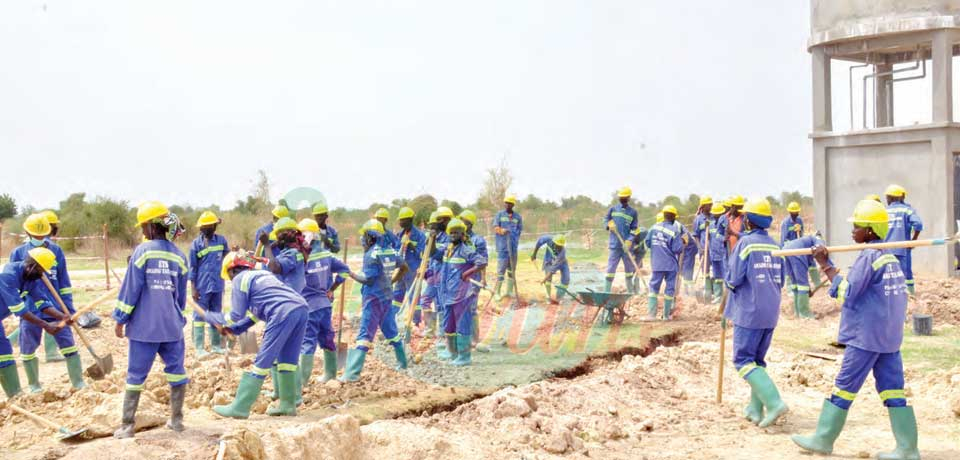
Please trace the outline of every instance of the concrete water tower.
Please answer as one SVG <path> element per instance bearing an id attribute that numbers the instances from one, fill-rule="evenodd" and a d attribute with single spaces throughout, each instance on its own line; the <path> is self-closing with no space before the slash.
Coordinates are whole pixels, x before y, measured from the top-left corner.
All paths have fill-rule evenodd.
<path id="1" fill-rule="evenodd" d="M 960 51 L 960 0 L 811 0 L 811 34 L 808 48 L 812 56 L 813 140 L 815 214 L 816 224 L 831 244 L 849 243 L 850 225 L 846 221 L 856 202 L 869 193 L 881 194 L 889 183 L 902 184 L 908 191 L 907 200 L 921 213 L 925 226 L 922 237 L 938 237 L 955 233 L 955 220 L 960 218 L 960 126 L 954 118 L 953 59 Z M 936 275 L 955 274 L 954 249 L 915 249 L 913 266 L 915 272 Z M 918 98 L 896 99 L 897 91 L 918 80 L 930 87 Z M 904 106 L 923 104 L 923 117 L 905 120 L 894 101 Z M 841 266 L 846 266 L 853 259 L 840 257 Z M 849 122 L 837 113 L 844 114 L 849 107 Z"/>

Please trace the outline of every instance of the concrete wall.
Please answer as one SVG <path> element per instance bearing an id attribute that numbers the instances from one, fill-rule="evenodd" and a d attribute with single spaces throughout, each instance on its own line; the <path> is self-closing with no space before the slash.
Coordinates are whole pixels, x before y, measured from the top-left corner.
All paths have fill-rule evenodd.
<path id="1" fill-rule="evenodd" d="M 811 36 L 809 42 L 810 46 L 856 38 L 960 26 L 960 0 L 811 0 Z"/>

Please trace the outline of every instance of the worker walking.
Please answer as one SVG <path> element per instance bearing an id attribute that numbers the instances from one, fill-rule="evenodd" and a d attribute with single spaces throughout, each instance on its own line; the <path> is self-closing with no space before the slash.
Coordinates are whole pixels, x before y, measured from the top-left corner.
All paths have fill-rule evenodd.
<path id="1" fill-rule="evenodd" d="M 56 293 L 51 293 L 45 285 L 39 282 L 31 289 L 37 307 L 44 304 L 51 308 L 37 308 L 37 314 L 44 322 L 60 318 L 61 310 L 54 294 L 59 295 L 71 314 L 75 312 L 73 304 L 72 288 L 67 268 L 66 258 L 61 248 L 48 238 L 52 233 L 52 227 L 44 214 L 29 215 L 22 226 L 28 237 L 28 241 L 14 249 L 10 255 L 10 263 L 26 261 L 30 251 L 36 248 L 46 248 L 55 256 L 48 278 Z M 41 343 L 45 343 L 43 328 L 21 317 L 20 330 L 18 341 L 21 359 L 31 392 L 37 393 L 42 390 L 39 377 L 39 360 L 35 354 Z M 48 362 L 52 356 L 62 354 L 65 358 L 69 377 L 74 388 L 84 388 L 85 384 L 82 377 L 82 364 L 71 328 L 65 328 L 58 332 L 57 338 L 46 334 L 54 343 L 54 350 L 45 350 Z M 51 310 L 59 314 L 51 315 L 47 313 Z"/>
<path id="2" fill-rule="evenodd" d="M 815 432 L 812 436 L 793 436 L 793 441 L 804 449 L 825 454 L 832 453 L 833 445 L 843 428 L 851 405 L 868 375 L 872 372 L 880 399 L 887 408 L 896 444 L 894 451 L 877 455 L 880 460 L 908 460 L 919 459 L 917 423 L 913 407 L 907 405 L 902 358 L 900 350 L 903 338 L 903 324 L 907 308 L 907 286 L 898 259 L 888 252 L 868 247 L 884 240 L 892 228 L 887 209 L 874 200 L 862 200 L 856 206 L 851 220 L 853 225 L 852 239 L 857 243 L 869 245 L 859 255 L 845 278 L 828 260 L 828 249 L 823 246 L 815 247 L 814 256 L 821 269 L 833 282 L 829 293 L 843 305 L 838 341 L 846 345 L 840 371 L 836 378 L 834 392 L 824 401 Z"/>
<path id="3" fill-rule="evenodd" d="M 545 250 L 542 269 L 545 275 L 542 282 L 545 288 L 547 301 L 553 304 L 557 304 L 562 294 L 568 292 L 570 280 L 570 272 L 565 250 L 566 238 L 562 233 L 555 236 L 545 235 L 540 237 L 537 241 L 530 259 L 535 262 L 537 254 L 540 248 L 544 246 Z M 559 283 L 554 285 L 557 291 L 557 296 L 555 300 L 551 293 L 551 284 L 554 274 L 560 272 L 560 279 Z"/>
<path id="4" fill-rule="evenodd" d="M 612 284 L 615 277 L 617 268 L 622 260 L 624 268 L 626 288 L 629 293 L 636 293 L 636 287 L 634 279 L 636 269 L 627 252 L 631 250 L 632 245 L 631 232 L 638 228 L 638 213 L 629 204 L 632 193 L 631 189 L 625 186 L 618 190 L 617 195 L 619 203 L 608 209 L 605 219 L 606 229 L 610 232 L 608 246 L 609 252 L 606 270 L 605 292 L 611 292 Z M 620 242 L 626 243 L 627 248 Z"/>
<path id="5" fill-rule="evenodd" d="M 320 229 L 318 236 L 325 250 L 335 254 L 339 252 L 340 248 L 340 243 L 337 230 L 332 226 L 328 224 L 328 220 L 329 216 L 327 204 L 323 202 L 314 204 L 312 211 L 313 217 Z"/>
<path id="6" fill-rule="evenodd" d="M 723 217 L 727 210 L 721 203 L 714 203 L 710 210 L 710 219 L 707 232 L 704 236 L 704 247 L 710 246 L 707 257 L 709 262 L 707 281 L 705 285 L 705 299 L 709 299 L 713 303 L 720 303 L 724 287 L 724 278 L 727 271 L 726 267 L 728 256 L 725 244 L 725 221 Z"/>
<path id="7" fill-rule="evenodd" d="M 268 235 L 268 243 L 262 244 L 258 256 L 263 256 L 264 252 L 268 246 L 271 239 L 273 239 L 273 232 L 275 223 L 282 218 L 289 218 L 290 216 L 289 209 L 283 205 L 277 205 L 271 210 L 272 217 L 272 221 L 265 224 L 256 230 L 253 241 L 255 244 L 262 241 L 262 235 Z"/>
<path id="8" fill-rule="evenodd" d="M 192 242 L 189 254 L 189 266 L 188 279 L 191 286 L 192 298 L 204 311 L 222 312 L 224 281 L 220 275 L 223 257 L 231 250 L 225 237 L 215 232 L 221 221 L 212 211 L 204 211 L 198 219 L 197 226 L 200 230 L 200 235 Z M 195 311 L 193 315 L 193 337 L 197 358 L 205 357 L 205 331 L 207 324 L 200 313 Z M 211 352 L 224 354 L 220 334 L 211 326 L 210 331 Z"/>
<path id="9" fill-rule="evenodd" d="M 892 183 L 885 191 L 889 221 L 889 229 L 884 241 L 893 242 L 900 241 L 917 240 L 923 228 L 923 223 L 919 215 L 912 206 L 905 202 L 906 190 L 901 186 Z M 900 263 L 901 268 L 905 276 L 907 288 L 910 294 L 915 294 L 915 282 L 912 267 L 912 248 L 896 248 L 889 251 L 896 257 Z"/>
<path id="10" fill-rule="evenodd" d="M 788 411 L 788 407 L 782 400 L 776 386 L 767 373 L 765 360 L 779 316 L 782 264 L 782 258 L 770 256 L 770 251 L 781 249 L 765 230 L 772 224 L 772 214 L 769 202 L 762 198 L 753 198 L 745 205 L 744 227 L 729 257 L 729 270 L 725 275 L 725 283 L 729 291 L 724 318 L 734 323 L 733 360 L 739 375 L 747 381 L 751 388 L 751 401 L 744 410 L 744 416 L 753 423 L 762 428 L 769 426 Z"/>
<path id="11" fill-rule="evenodd" d="M 677 223 L 681 230 L 683 245 L 681 252 L 682 254 L 682 264 L 679 270 L 683 280 L 683 287 L 684 295 L 692 295 L 694 290 L 693 283 L 696 260 L 699 250 L 698 241 L 695 234 L 678 222 Z"/>
<path id="12" fill-rule="evenodd" d="M 135 248 L 131 256 L 112 317 L 116 320 L 115 335 L 119 338 L 127 337 L 129 343 L 127 376 L 122 413 L 122 425 L 113 435 L 117 438 L 129 438 L 135 435 L 135 416 L 144 384 L 157 354 L 163 360 L 166 379 L 171 388 L 170 402 L 171 414 L 167 427 L 177 432 L 184 431 L 182 409 L 188 379 L 184 365 L 185 350 L 183 328 L 186 323 L 185 309 L 187 290 L 187 259 L 172 241 L 183 230 L 179 220 L 160 202 L 148 201 L 138 207 L 137 222 L 146 240 Z"/>
<path id="13" fill-rule="evenodd" d="M 333 294 L 334 290 L 341 285 L 350 270 L 348 266 L 329 251 L 319 237 L 320 229 L 316 221 L 310 218 L 301 220 L 298 224 L 298 228 L 305 237 L 305 243 L 311 247 L 305 271 L 305 286 L 302 293 L 307 305 L 308 316 L 300 353 L 300 371 L 296 381 L 297 406 L 302 402 L 302 386 L 309 383 L 314 365 L 314 355 L 318 346 L 323 350 L 323 382 L 335 379 L 337 370 L 335 337 L 331 319 Z"/>
<path id="14" fill-rule="evenodd" d="M 473 313 L 471 306 L 473 299 L 474 289 L 469 280 L 486 266 L 487 262 L 472 246 L 466 243 L 466 225 L 459 218 L 454 218 L 448 224 L 445 231 L 450 240 L 445 248 L 432 250 L 431 257 L 441 262 L 438 298 L 444 312 L 443 324 L 449 358 L 454 366 L 466 366 L 472 363 L 471 357 L 473 326 Z"/>
<path id="15" fill-rule="evenodd" d="M 709 196 L 704 196 L 699 199 L 699 206 L 692 225 L 692 236 L 696 240 L 698 249 L 696 255 L 701 261 L 701 270 L 708 275 L 709 256 L 705 253 L 707 249 L 705 244 L 710 218 L 710 210 L 713 204 L 713 199 Z M 704 276 L 704 301 L 708 302 L 711 299 L 709 293 L 712 292 L 712 282 L 708 276 Z M 690 282 L 691 289 L 695 289 Z"/>
<path id="16" fill-rule="evenodd" d="M 301 295 L 268 271 L 254 268 L 263 260 L 244 252 L 231 252 L 224 259 L 220 276 L 232 283 L 230 317 L 226 318 L 219 314 L 208 314 L 205 319 L 223 334 L 235 336 L 242 334 L 258 322 L 265 322 L 263 340 L 255 358 L 251 370 L 242 375 L 235 398 L 229 405 L 215 405 L 213 411 L 224 417 L 247 419 L 252 406 L 256 400 L 269 370 L 276 365 L 279 371 L 273 385 L 278 388 L 278 406 L 268 408 L 266 414 L 273 416 L 295 416 L 297 395 L 296 380 L 299 371 L 297 365 L 308 317 L 306 302 Z"/>
<path id="17" fill-rule="evenodd" d="M 794 315 L 799 318 L 814 318 L 810 310 L 810 301 L 811 287 L 808 277 L 810 265 L 813 259 L 812 255 L 785 256 L 784 269 L 785 280 L 787 287 L 794 295 Z M 788 241 L 783 245 L 783 249 L 793 249 L 810 248 L 824 244 L 818 235 L 808 235 Z"/>
<path id="18" fill-rule="evenodd" d="M 43 247 L 31 248 L 23 260 L 6 264 L 0 274 L 0 321 L 13 314 L 22 319 L 21 326 L 27 324 L 44 331 L 62 341 L 61 333 L 72 321 L 69 316 L 63 314 L 45 299 L 39 296 L 38 282 L 43 274 L 52 272 L 56 261 L 56 256 L 50 249 Z M 21 385 L 14 358 L 11 344 L 4 335 L 0 334 L 0 386 L 9 400 L 21 393 Z M 75 378 L 71 373 L 71 382 Z M 45 321 L 44 317 L 52 319 Z"/>
<path id="19" fill-rule="evenodd" d="M 398 223 L 400 230 L 396 235 L 399 241 L 399 245 L 396 249 L 399 255 L 411 269 L 394 285 L 392 305 L 394 315 L 399 311 L 408 292 L 412 288 L 416 275 L 415 269 L 420 266 L 427 239 L 424 233 L 413 225 L 414 211 L 408 207 L 402 207 L 398 214 Z"/>
<path id="20" fill-rule="evenodd" d="M 648 232 L 646 243 L 651 252 L 651 267 L 652 273 L 649 285 L 648 304 L 648 320 L 655 320 L 658 310 L 658 300 L 661 284 L 665 282 L 664 297 L 663 320 L 669 320 L 671 315 L 675 297 L 676 278 L 679 267 L 678 259 L 685 243 L 684 238 L 688 238 L 683 232 L 682 227 L 675 221 L 678 213 L 675 207 L 671 205 L 665 205 L 662 211 L 662 221 L 655 224 Z"/>
<path id="21" fill-rule="evenodd" d="M 398 334 L 396 322 L 391 306 L 392 284 L 402 278 L 408 269 L 406 264 L 389 244 L 382 223 L 374 218 L 364 224 L 359 231 L 365 253 L 363 261 L 362 274 L 349 273 L 352 278 L 363 285 L 361 289 L 362 299 L 362 312 L 360 328 L 356 340 L 356 347 L 348 352 L 346 368 L 340 381 L 351 382 L 359 380 L 367 352 L 373 347 L 375 335 L 379 328 L 387 342 L 393 346 L 399 369 L 407 369 L 407 360 L 402 339 Z"/>
<path id="22" fill-rule="evenodd" d="M 514 285 L 519 245 L 519 240 L 523 227 L 521 215 L 513 210 L 517 202 L 515 195 L 509 195 L 504 200 L 504 208 L 495 215 L 493 220 L 498 262 L 497 273 L 497 282 L 494 290 L 498 299 L 501 297 L 501 287 L 505 274 L 508 275 L 507 283 L 506 296 L 509 297 L 516 294 Z"/>

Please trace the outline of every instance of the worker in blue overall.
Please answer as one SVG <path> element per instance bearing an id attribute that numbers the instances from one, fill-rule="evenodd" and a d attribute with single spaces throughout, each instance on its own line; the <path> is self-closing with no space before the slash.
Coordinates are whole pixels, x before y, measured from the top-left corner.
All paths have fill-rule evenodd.
<path id="1" fill-rule="evenodd" d="M 744 205 L 745 218 L 735 246 L 729 256 L 728 270 L 725 275 L 725 283 L 729 293 L 723 319 L 734 323 L 733 362 L 741 378 L 745 379 L 751 388 L 751 400 L 743 413 L 748 420 L 762 428 L 770 426 L 788 411 L 788 407 L 782 400 L 776 386 L 767 373 L 765 359 L 779 318 L 783 265 L 782 257 L 774 257 L 770 253 L 780 248 L 767 232 L 772 222 L 771 206 L 767 200 L 762 198 L 753 198 Z"/>
<path id="2" fill-rule="evenodd" d="M 489 257 L 486 240 L 480 235 L 474 232 L 474 229 L 477 221 L 477 217 L 475 213 L 469 209 L 465 209 L 460 212 L 459 218 L 466 226 L 466 243 L 472 247 L 483 259 L 489 261 Z M 480 321 L 478 309 L 478 305 L 480 288 L 473 285 L 472 290 L 471 309 L 473 313 L 473 325 L 471 337 L 476 350 L 482 352 L 488 352 L 489 348 L 485 345 L 479 343 L 479 329 Z M 485 280 L 485 268 L 474 273 L 473 279 L 482 285 L 486 285 Z"/>
<path id="3" fill-rule="evenodd" d="M 541 247 L 545 248 L 542 270 L 544 274 L 542 282 L 545 288 L 547 302 L 558 305 L 561 295 L 569 292 L 570 276 L 569 264 L 566 255 L 565 244 L 566 246 L 566 237 L 562 233 L 555 236 L 549 235 L 541 236 L 537 241 L 530 259 L 535 262 L 538 252 Z M 551 284 L 555 273 L 560 272 L 560 278 L 559 283 L 555 284 L 557 293 L 557 297 L 553 298 L 551 291 Z"/>
<path id="4" fill-rule="evenodd" d="M 183 330 L 187 322 L 185 314 L 188 270 L 187 258 L 172 241 L 183 229 L 177 217 L 158 201 L 147 201 L 137 208 L 137 222 L 146 240 L 135 248 L 130 258 L 112 317 L 116 320 L 115 335 L 119 338 L 127 337 L 129 343 L 128 364 L 121 427 L 113 433 L 115 438 L 131 438 L 135 432 L 135 415 L 146 380 L 157 355 L 163 360 L 166 379 L 170 386 L 171 417 L 166 426 L 177 433 L 184 430 L 182 409 L 187 385 L 189 381 L 184 365 L 185 348 Z"/>
<path id="5" fill-rule="evenodd" d="M 386 340 L 394 349 L 398 369 L 407 369 L 407 360 L 403 343 L 397 329 L 396 319 L 390 304 L 392 296 L 391 286 L 405 275 L 408 268 L 387 239 L 382 223 L 374 218 L 364 224 L 359 231 L 365 253 L 364 254 L 362 273 L 349 275 L 356 281 L 361 284 L 362 304 L 361 322 L 356 341 L 356 347 L 348 352 L 346 368 L 340 380 L 346 382 L 354 382 L 359 380 L 367 353 L 372 346 L 378 328 Z"/>
<path id="6" fill-rule="evenodd" d="M 413 322 L 418 324 L 422 319 L 423 323 L 423 336 L 424 340 L 432 340 L 435 338 L 437 329 L 437 316 L 436 305 L 437 285 L 439 282 L 439 263 L 435 261 L 432 258 L 428 260 L 426 270 L 424 274 L 424 285 L 416 307 L 420 314 L 418 316 L 415 311 Z M 430 214 L 426 227 L 436 236 L 440 225 L 438 218 L 438 213 L 435 211 Z M 435 245 L 439 247 L 440 245 L 435 242 Z"/>
<path id="7" fill-rule="evenodd" d="M 256 230 L 253 241 L 255 244 L 262 241 L 261 237 L 264 233 L 269 236 L 268 241 L 272 241 L 274 233 L 273 232 L 275 223 L 282 218 L 289 218 L 290 214 L 289 209 L 283 205 L 277 205 L 271 210 L 272 217 L 272 221 L 265 224 Z M 258 257 L 263 256 L 264 252 L 269 244 L 262 244 L 258 254 L 256 254 Z"/>
<path id="8" fill-rule="evenodd" d="M 515 196 L 509 195 L 504 200 L 504 208 L 495 215 L 493 221 L 498 262 L 497 271 L 497 282 L 494 290 L 498 299 L 501 298 L 501 288 L 505 275 L 508 277 L 507 282 L 506 296 L 516 295 L 514 284 L 519 245 L 519 239 L 523 229 L 522 216 L 514 210 L 517 201 Z"/>
<path id="9" fill-rule="evenodd" d="M 314 204 L 311 211 L 314 219 L 317 223 L 320 229 L 318 237 L 326 250 L 335 254 L 339 252 L 340 248 L 340 243 L 338 233 L 336 229 L 328 223 L 329 214 L 327 204 L 324 202 Z"/>
<path id="10" fill-rule="evenodd" d="M 390 215 L 388 210 L 383 207 L 379 207 L 376 211 L 373 217 L 377 220 L 381 222 L 385 230 L 384 238 L 389 245 L 395 249 L 399 249 L 400 241 L 396 234 L 392 231 L 390 229 L 388 224 Z"/>
<path id="11" fill-rule="evenodd" d="M 710 221 L 710 210 L 713 204 L 713 199 L 709 196 L 704 196 L 699 199 L 698 210 L 693 222 L 691 232 L 698 248 L 696 256 L 701 260 L 701 270 L 704 270 L 704 265 L 709 265 L 709 257 L 705 254 L 706 248 L 704 245 L 709 219 Z M 712 292 L 712 282 L 706 275 L 704 278 L 704 288 L 703 292 Z M 709 294 L 703 299 L 710 300 Z M 689 288 L 695 289 L 691 282 Z"/>
<path id="12" fill-rule="evenodd" d="M 204 211 L 198 219 L 197 226 L 200 230 L 200 235 L 192 242 L 188 257 L 189 270 L 188 279 L 191 286 L 192 298 L 205 311 L 222 312 L 224 281 L 220 275 L 223 257 L 231 250 L 225 237 L 215 232 L 221 221 L 212 211 Z M 199 359 L 206 355 L 204 334 L 207 324 L 198 312 L 194 312 L 192 329 L 196 355 Z M 211 325 L 210 330 L 211 351 L 215 353 L 225 353 L 222 344 L 222 337 Z"/>
<path id="13" fill-rule="evenodd" d="M 804 449 L 825 454 L 832 453 L 834 443 L 844 426 L 850 407 L 868 375 L 872 372 L 880 399 L 887 408 L 896 444 L 895 451 L 879 454 L 877 458 L 883 460 L 919 460 L 917 421 L 913 407 L 907 405 L 902 357 L 900 350 L 903 338 L 903 326 L 907 308 L 907 285 L 898 259 L 887 251 L 868 247 L 884 240 L 890 228 L 888 212 L 881 203 L 871 200 L 863 200 L 857 204 L 850 220 L 853 225 L 852 239 L 858 244 L 866 244 L 868 248 L 861 251 L 845 278 L 829 260 L 827 247 L 819 246 L 814 249 L 814 256 L 821 269 L 832 282 L 830 293 L 842 306 L 838 342 L 846 345 L 841 367 L 831 396 L 824 400 L 815 432 L 812 436 L 793 436 L 793 441 Z"/>
<path id="14" fill-rule="evenodd" d="M 208 314 L 205 319 L 223 334 L 237 337 L 259 322 L 265 322 L 262 344 L 254 359 L 251 370 L 242 375 L 235 398 L 229 405 L 215 405 L 213 411 L 224 417 L 247 419 L 267 375 L 271 367 L 277 367 L 279 371 L 274 385 L 278 388 L 278 404 L 267 409 L 267 416 L 296 416 L 297 377 L 300 373 L 297 364 L 308 319 L 307 304 L 303 297 L 269 271 L 256 269 L 257 265 L 264 261 L 247 252 L 232 252 L 224 258 L 221 275 L 225 280 L 232 281 L 230 317 L 215 313 Z"/>
<path id="15" fill-rule="evenodd" d="M 443 323 L 447 353 L 440 355 L 441 359 L 449 359 L 454 366 L 466 366 L 472 363 L 471 357 L 473 326 L 473 313 L 471 307 L 475 293 L 474 287 L 470 281 L 474 274 L 482 270 L 487 262 L 471 245 L 466 243 L 466 225 L 458 217 L 450 220 L 445 231 L 450 239 L 444 248 L 435 248 L 431 255 L 433 259 L 441 262 L 438 289 L 438 300 L 444 312 Z"/>
<path id="16" fill-rule="evenodd" d="M 65 328 L 58 332 L 59 337 L 54 337 L 44 333 L 43 329 L 21 317 L 21 324 L 17 335 L 21 359 L 27 378 L 30 391 L 36 393 L 42 390 L 39 377 L 39 361 L 36 355 L 37 350 L 47 337 L 54 341 L 54 351 L 46 350 L 47 362 L 60 360 L 57 355 L 62 354 L 66 360 L 66 365 L 72 385 L 77 389 L 86 387 L 82 377 L 82 365 L 74 337 L 70 328 Z M 10 262 L 20 262 L 26 260 L 30 250 L 41 247 L 50 250 L 55 256 L 54 264 L 48 275 L 49 281 L 71 313 L 75 312 L 73 304 L 72 287 L 67 268 L 67 263 L 62 249 L 50 239 L 52 227 L 43 213 L 29 215 L 22 226 L 29 239 L 10 253 Z M 41 281 L 32 290 L 37 306 L 46 303 L 58 312 L 62 312 L 55 296 Z M 60 317 L 46 314 L 44 310 L 38 308 L 37 315 L 46 322 Z"/>
<path id="17" fill-rule="evenodd" d="M 416 269 L 420 266 L 427 239 L 425 234 L 413 224 L 414 212 L 412 208 L 404 207 L 399 210 L 398 217 L 399 232 L 395 235 L 399 242 L 399 246 L 396 249 L 399 255 L 410 268 L 400 280 L 394 285 L 392 304 L 394 314 L 398 313 L 403 303 L 409 292 L 413 285 L 416 275 Z"/>
<path id="18" fill-rule="evenodd" d="M 806 319 L 815 317 L 810 310 L 810 300 L 811 290 L 810 281 L 808 277 L 810 264 L 812 260 L 812 255 L 785 256 L 784 268 L 785 281 L 789 290 L 794 294 L 794 312 L 796 317 Z M 824 244 L 818 235 L 808 235 L 786 241 L 782 249 L 795 249 L 810 248 Z"/>
<path id="19" fill-rule="evenodd" d="M 683 280 L 683 289 L 684 295 L 693 295 L 694 288 L 693 283 L 696 261 L 699 250 L 699 245 L 694 232 L 677 222 L 681 229 L 682 240 L 683 244 L 681 252 L 682 254 L 682 264 L 679 268 L 680 274 Z"/>
<path id="20" fill-rule="evenodd" d="M 889 216 L 889 230 L 884 241 L 891 242 L 917 240 L 923 229 L 923 223 L 919 215 L 913 207 L 905 202 L 906 190 L 901 186 L 894 184 L 887 187 L 885 192 L 887 204 L 886 208 Z M 889 251 L 896 257 L 900 263 L 901 268 L 905 276 L 908 290 L 911 295 L 915 294 L 915 282 L 912 267 L 912 248 L 896 248 Z"/>
<path id="21" fill-rule="evenodd" d="M 649 285 L 648 304 L 648 320 L 655 320 L 657 316 L 659 295 L 661 284 L 666 283 L 664 297 L 663 320 L 670 319 L 675 298 L 676 278 L 679 267 L 678 262 L 679 256 L 685 243 L 683 238 L 688 236 L 684 235 L 681 226 L 675 221 L 678 214 L 676 207 L 667 204 L 662 211 L 663 221 L 656 223 L 648 232 L 646 243 L 651 252 L 651 267 L 652 273 Z"/>
<path id="22" fill-rule="evenodd" d="M 29 250 L 24 260 L 7 263 L 0 274 L 0 321 L 12 314 L 22 319 L 22 321 L 42 330 L 54 337 L 59 337 L 62 330 L 67 329 L 72 320 L 51 304 L 35 293 L 39 290 L 41 276 L 45 273 L 52 273 L 56 260 L 56 255 L 48 248 L 36 247 Z M 0 333 L 0 386 L 9 400 L 21 393 L 21 386 L 11 343 Z M 42 317 L 51 318 L 46 321 Z"/>
<path id="23" fill-rule="evenodd" d="M 725 227 L 723 227 L 723 217 L 727 211 L 722 203 L 716 203 L 711 206 L 707 230 L 704 235 L 703 246 L 708 253 L 707 258 L 709 264 L 707 274 L 707 282 L 705 286 L 705 298 L 712 303 L 719 303 L 722 297 L 728 254 L 725 244 Z"/>
<path id="24" fill-rule="evenodd" d="M 613 281 L 616 275 L 617 268 L 622 260 L 624 268 L 626 288 L 629 293 L 636 293 L 636 285 L 634 278 L 637 269 L 628 254 L 632 247 L 631 232 L 638 228 L 638 213 L 629 204 L 632 193 L 631 188 L 625 186 L 617 191 L 618 203 L 608 209 L 605 218 L 605 226 L 610 233 L 608 243 L 609 252 L 606 270 L 605 292 L 611 292 Z M 627 247 L 621 244 L 621 240 L 625 243 Z"/>

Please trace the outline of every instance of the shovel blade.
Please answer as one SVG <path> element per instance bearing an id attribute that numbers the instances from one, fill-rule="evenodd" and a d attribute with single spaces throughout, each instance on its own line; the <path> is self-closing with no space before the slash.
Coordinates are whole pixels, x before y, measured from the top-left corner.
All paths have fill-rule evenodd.
<path id="1" fill-rule="evenodd" d="M 85 428 L 75 431 L 71 431 L 65 428 L 66 427 L 61 427 L 58 431 L 56 438 L 60 441 L 77 440 L 88 430 Z"/>
<path id="2" fill-rule="evenodd" d="M 336 354 L 337 370 L 344 370 L 347 359 L 348 349 L 348 344 L 344 342 L 337 343 Z"/>
<path id="3" fill-rule="evenodd" d="M 240 345 L 240 350 L 241 354 L 256 354 L 259 350 L 257 339 L 256 335 L 249 331 L 246 331 L 238 337 L 238 341 Z"/>

